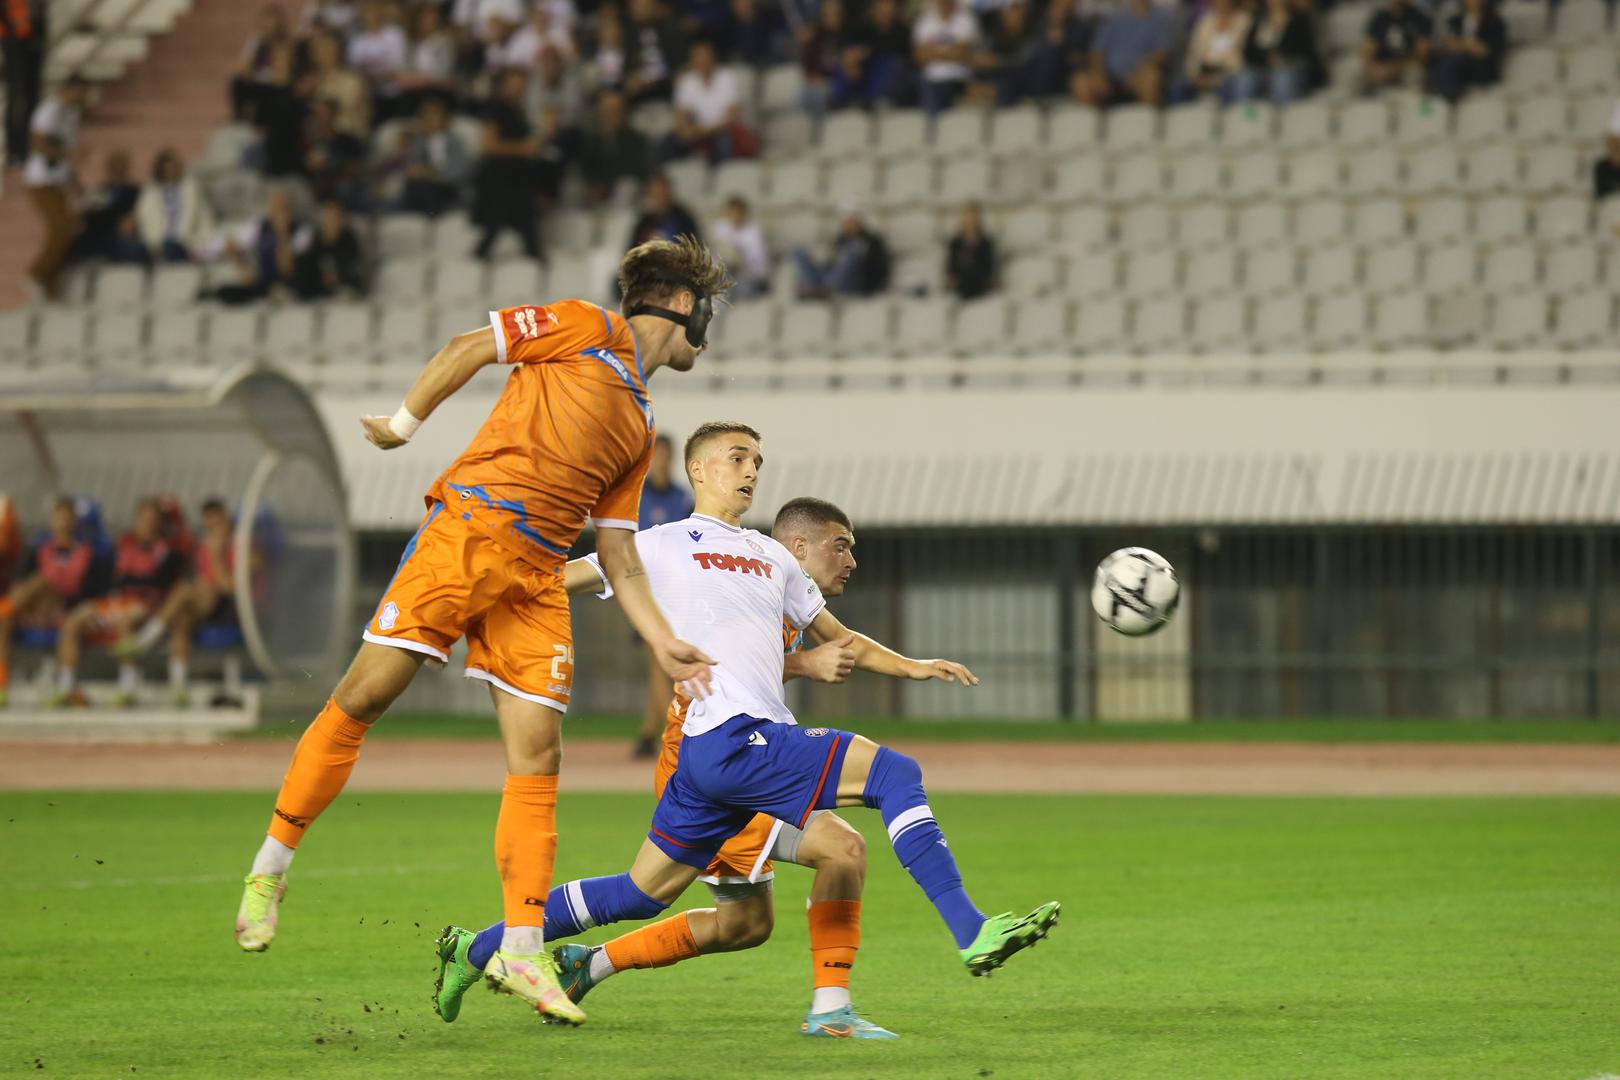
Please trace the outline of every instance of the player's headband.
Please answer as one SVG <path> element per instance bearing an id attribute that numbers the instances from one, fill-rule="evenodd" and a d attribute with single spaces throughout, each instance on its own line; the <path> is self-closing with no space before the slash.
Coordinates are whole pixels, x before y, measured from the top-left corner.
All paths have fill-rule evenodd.
<path id="1" fill-rule="evenodd" d="M 706 345 L 706 333 L 713 316 L 712 300 L 689 279 L 665 275 L 657 275 L 642 280 L 668 284 L 687 289 L 693 293 L 695 299 L 692 311 L 686 315 L 665 307 L 648 304 L 638 305 L 629 312 L 628 316 L 647 314 L 667 319 L 685 327 L 685 338 L 693 348 L 700 349 Z"/>

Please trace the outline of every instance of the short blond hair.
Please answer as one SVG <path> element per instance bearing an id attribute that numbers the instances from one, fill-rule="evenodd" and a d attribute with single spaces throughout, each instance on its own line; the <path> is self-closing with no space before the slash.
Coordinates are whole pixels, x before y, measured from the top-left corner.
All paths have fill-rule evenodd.
<path id="1" fill-rule="evenodd" d="M 700 456 L 706 443 L 715 437 L 730 434 L 741 434 L 751 437 L 757 442 L 762 442 L 762 435 L 751 427 L 740 422 L 724 421 L 711 421 L 703 424 L 693 431 L 686 441 L 683 450 L 683 462 L 688 465 Z"/>

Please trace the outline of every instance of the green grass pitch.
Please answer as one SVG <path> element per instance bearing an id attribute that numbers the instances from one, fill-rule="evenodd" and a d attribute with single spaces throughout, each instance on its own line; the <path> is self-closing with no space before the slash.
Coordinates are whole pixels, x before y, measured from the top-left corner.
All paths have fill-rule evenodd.
<path id="1" fill-rule="evenodd" d="M 894 1044 L 809 1041 L 796 1033 L 809 993 L 803 902 L 810 875 L 790 866 L 778 876 L 778 933 L 762 950 L 618 976 L 587 999 L 591 1022 L 579 1031 L 544 1028 L 512 1001 L 474 989 L 459 1023 L 445 1026 L 431 1014 L 432 937 L 449 920 L 476 927 L 500 912 L 491 854 L 494 796 L 345 795 L 318 824 L 295 866 L 280 939 L 267 955 L 239 954 L 229 936 L 240 882 L 269 806 L 264 795 L 0 794 L 0 1074 L 84 1077 L 346 1077 L 577 1076 L 627 1078 L 1279 1077 L 1587 1078 L 1620 1070 L 1620 873 L 1620 803 L 1614 800 L 940 797 L 933 801 L 977 900 L 992 911 L 1059 897 L 1066 915 L 1051 939 L 988 980 L 967 977 L 933 911 L 895 861 L 873 813 L 847 812 L 868 833 L 872 863 L 855 988 L 857 1006 L 904 1037 Z M 646 826 L 646 798 L 564 794 L 559 878 L 620 870 Z"/>

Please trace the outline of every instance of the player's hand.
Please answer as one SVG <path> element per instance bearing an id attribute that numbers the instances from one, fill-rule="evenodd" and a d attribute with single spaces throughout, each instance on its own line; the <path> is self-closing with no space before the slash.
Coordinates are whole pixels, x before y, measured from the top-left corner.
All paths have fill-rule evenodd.
<path id="1" fill-rule="evenodd" d="M 832 684 L 846 682 L 855 665 L 855 656 L 852 646 L 854 638 L 849 634 L 840 639 L 827 642 L 803 653 L 806 673 L 813 681 Z"/>
<path id="2" fill-rule="evenodd" d="M 699 700 L 706 698 L 712 678 L 710 669 L 716 662 L 692 644 L 676 638 L 670 638 L 666 642 L 652 646 L 654 654 L 662 668 L 675 684 L 678 692 L 687 697 Z"/>
<path id="3" fill-rule="evenodd" d="M 958 683 L 966 687 L 977 686 L 980 681 L 966 666 L 956 662 L 940 659 L 932 659 L 918 662 L 911 675 L 912 679 L 920 681 L 934 679 L 942 681 Z"/>
<path id="4" fill-rule="evenodd" d="M 369 442 L 383 450 L 389 450 L 405 445 L 406 441 L 395 434 L 390 425 L 391 417 L 367 415 L 361 418 L 366 438 Z"/>

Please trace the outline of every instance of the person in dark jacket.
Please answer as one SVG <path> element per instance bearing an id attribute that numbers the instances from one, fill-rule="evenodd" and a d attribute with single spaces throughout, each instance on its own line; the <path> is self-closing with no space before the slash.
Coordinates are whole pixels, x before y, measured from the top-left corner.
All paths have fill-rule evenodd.
<path id="1" fill-rule="evenodd" d="M 676 200 L 668 177 L 660 173 L 648 178 L 645 185 L 644 211 L 634 223 L 627 247 L 634 247 L 651 239 L 673 240 L 684 234 L 700 240 L 701 234 L 697 221 L 687 208 Z"/>
<path id="2" fill-rule="evenodd" d="M 323 299 L 343 295 L 360 296 L 364 286 L 360 245 L 354 229 L 348 224 L 343 205 L 332 198 L 322 203 L 316 225 L 300 232 L 297 237 L 294 276 L 296 290 L 302 299 Z"/>
<path id="3" fill-rule="evenodd" d="M 543 262 L 536 197 L 536 177 L 540 143 L 526 112 L 527 74 L 519 69 L 506 69 L 496 76 L 494 94 L 485 114 L 473 217 L 483 230 L 475 250 L 476 258 L 488 259 L 499 233 L 507 228 L 517 233 L 527 256 Z"/>
<path id="4" fill-rule="evenodd" d="M 997 260 L 994 241 L 984 232 L 981 207 L 976 203 L 968 202 L 963 209 L 958 232 L 949 240 L 945 277 L 947 287 L 960 299 L 971 300 L 988 294 L 994 288 Z"/>
<path id="5" fill-rule="evenodd" d="M 1488 0 L 1464 0 L 1462 10 L 1451 15 L 1446 23 L 1446 32 L 1436 37 L 1428 69 L 1428 88 L 1430 93 L 1454 103 L 1469 89 L 1476 86 L 1490 85 L 1500 81 L 1507 42 L 1507 28 L 1504 20 Z"/>
<path id="6" fill-rule="evenodd" d="M 868 228 L 860 212 L 852 207 L 845 211 L 830 259 L 817 263 L 803 247 L 795 250 L 794 257 L 800 277 L 799 292 L 802 298 L 826 298 L 834 295 L 853 296 L 869 296 L 882 292 L 888 285 L 890 262 L 887 246 L 881 235 Z"/>
<path id="7" fill-rule="evenodd" d="M 1320 83 L 1321 62 L 1317 52 L 1315 30 L 1309 13 L 1289 0 L 1268 0 L 1252 21 L 1244 49 L 1244 68 L 1234 77 L 1233 98 L 1238 101 L 1254 100 L 1264 96 L 1280 107 L 1299 99 Z"/>

